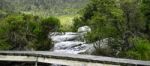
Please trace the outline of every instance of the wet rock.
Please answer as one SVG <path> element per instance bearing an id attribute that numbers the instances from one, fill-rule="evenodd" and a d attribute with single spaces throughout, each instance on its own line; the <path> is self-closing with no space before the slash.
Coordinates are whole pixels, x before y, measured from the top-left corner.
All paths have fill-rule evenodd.
<path id="1" fill-rule="evenodd" d="M 53 39 L 51 40 L 57 43 L 58 42 L 69 41 L 73 41 L 78 39 L 79 35 L 76 33 L 70 32 L 66 32 L 66 33 L 54 35 L 50 36 L 49 38 Z"/>
<path id="2" fill-rule="evenodd" d="M 89 49 L 90 45 L 83 43 L 85 42 L 73 41 L 68 41 L 64 42 L 56 43 L 54 47 L 54 52 L 60 52 L 64 53 L 62 52 L 74 54 L 84 53 L 85 52 Z"/>
<path id="3" fill-rule="evenodd" d="M 95 43 L 92 44 L 96 46 L 95 47 L 103 49 L 108 48 L 109 47 L 108 43 L 109 45 L 108 41 L 109 43 L 109 38 L 107 38 L 100 40 L 95 42 Z"/>
<path id="4" fill-rule="evenodd" d="M 80 41 L 85 38 L 83 37 L 87 32 L 91 32 L 91 28 L 87 26 L 82 26 L 84 27 L 80 27 L 78 30 L 78 32 L 63 32 L 65 33 L 54 32 L 49 34 L 49 38 L 52 39 L 53 43 L 54 42 L 53 52 L 65 53 L 78 54 L 84 54 L 82 53 L 86 54 L 85 53 L 89 54 L 91 50 L 92 47 L 93 49 L 93 46 L 89 44 L 85 44 L 87 43 L 83 41 Z"/>
<path id="5" fill-rule="evenodd" d="M 79 33 L 84 33 L 91 32 L 91 28 L 88 26 L 85 26 L 78 28 L 78 30 Z"/>
<path id="6" fill-rule="evenodd" d="M 84 44 L 84 42 L 74 41 L 67 41 L 65 42 L 60 42 L 55 44 L 54 48 L 57 49 L 68 49 L 72 48 L 76 46 L 81 46 L 79 45 Z"/>
<path id="7" fill-rule="evenodd" d="M 49 37 L 59 35 L 63 35 L 65 33 L 61 32 L 50 32 L 49 35 Z"/>

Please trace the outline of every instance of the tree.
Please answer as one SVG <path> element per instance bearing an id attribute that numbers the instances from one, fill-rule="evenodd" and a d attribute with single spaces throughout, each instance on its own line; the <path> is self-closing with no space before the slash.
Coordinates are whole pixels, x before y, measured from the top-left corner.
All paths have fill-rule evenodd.
<path id="1" fill-rule="evenodd" d="M 90 4 L 89 3 L 85 9 L 83 9 L 82 16 L 79 18 L 75 20 L 75 27 L 79 27 L 83 25 L 87 25 L 91 27 L 92 28 L 92 32 L 87 35 L 86 37 L 88 42 L 93 42 L 105 39 L 106 38 L 114 38 L 115 40 L 120 39 L 121 34 L 120 33 L 124 30 L 121 30 L 121 25 L 123 21 L 123 12 L 117 4 L 119 3 L 115 1 L 117 0 L 89 0 L 91 1 Z M 111 55 L 109 54 L 114 55 L 110 53 L 111 51 L 108 53 L 103 52 L 103 53 L 99 50 L 98 50 L 97 54 L 104 54 Z M 97 49 L 100 47 L 95 48 Z M 79 23 L 80 21 L 81 23 L 81 24 Z"/>
<path id="2" fill-rule="evenodd" d="M 82 25 L 86 25 L 90 26 L 93 30 L 92 32 L 87 35 L 87 41 L 93 42 L 105 39 L 105 38 L 109 38 L 112 39 L 108 41 L 111 48 L 109 48 L 113 51 L 109 53 L 105 53 L 100 52 L 103 51 L 102 48 L 101 51 L 98 53 L 103 54 L 113 55 L 119 54 L 115 51 L 120 51 L 120 55 L 121 53 L 122 54 L 121 52 L 125 52 L 129 50 L 134 47 L 132 39 L 134 38 L 132 37 L 140 36 L 141 38 L 141 35 L 143 32 L 145 28 L 145 24 L 143 21 L 143 17 L 140 10 L 140 1 L 136 0 L 89 0 L 91 1 L 84 10 L 83 9 L 82 16 L 76 20 L 75 21 L 75 27 L 82 26 Z M 79 23 L 80 21 L 81 23 L 81 24 Z"/>
<path id="3" fill-rule="evenodd" d="M 94 30 L 92 31 L 97 33 L 94 33 L 98 35 L 94 35 L 96 36 L 91 39 L 96 39 L 93 41 L 95 41 L 106 38 L 111 37 L 115 37 L 120 36 L 117 34 L 121 32 L 118 32 L 119 28 L 117 29 L 118 26 L 115 25 L 119 23 L 123 20 L 122 19 L 123 11 L 120 9 L 119 8 L 116 4 L 117 4 L 116 0 L 89 0 L 91 1 L 90 4 L 89 3 L 85 9 L 83 9 L 82 16 L 83 17 L 81 17 L 77 20 L 76 18 L 75 23 L 75 27 L 77 27 L 77 28 L 82 26 L 83 25 L 88 25 Z M 80 21 L 81 23 L 81 24 L 79 23 Z"/>
<path id="4" fill-rule="evenodd" d="M 7 51 L 8 50 L 30 50 L 34 47 L 31 47 L 32 43 L 33 45 L 36 39 L 36 36 L 34 32 L 35 30 L 38 26 L 37 27 L 38 22 L 35 22 L 36 20 L 34 16 L 30 15 L 19 15 L 15 14 L 17 15 L 10 15 L 5 18 L 4 19 L 0 24 L 1 25 L 0 30 L 1 30 L 0 33 L 1 36 L 0 41 L 4 41 L 1 43 L 4 43 L 3 46 L 8 45 Z"/>
<path id="5" fill-rule="evenodd" d="M 54 17 L 49 17 L 44 19 L 43 19 L 40 24 L 41 28 L 40 26 L 40 30 L 38 34 L 37 33 L 38 37 L 37 38 L 38 42 L 37 40 L 37 45 L 35 45 L 36 49 L 39 50 L 49 50 L 52 46 L 53 48 L 53 44 L 52 44 L 50 39 L 48 38 L 49 32 L 54 32 L 58 31 L 60 26 L 60 22 L 59 19 L 58 19 Z"/>
<path id="6" fill-rule="evenodd" d="M 130 43 L 130 39 L 134 38 L 132 37 L 140 36 L 143 32 L 145 28 L 145 22 L 142 20 L 144 20 L 142 14 L 140 10 L 140 4 L 139 0 L 123 0 L 121 1 L 120 2 L 120 6 L 123 12 L 123 16 L 124 20 L 123 23 L 125 23 L 121 26 L 125 27 L 123 29 L 124 31 L 122 33 L 122 39 L 123 39 L 125 43 L 123 43 L 124 47 L 123 51 L 124 49 L 125 51 L 133 47 L 133 45 L 134 44 Z"/>
<path id="7" fill-rule="evenodd" d="M 144 15 L 146 24 L 145 28 L 146 27 L 145 31 L 149 36 L 150 38 L 150 19 L 149 21 L 150 17 L 150 1 L 148 0 L 141 0 L 142 2 L 141 10 Z"/>

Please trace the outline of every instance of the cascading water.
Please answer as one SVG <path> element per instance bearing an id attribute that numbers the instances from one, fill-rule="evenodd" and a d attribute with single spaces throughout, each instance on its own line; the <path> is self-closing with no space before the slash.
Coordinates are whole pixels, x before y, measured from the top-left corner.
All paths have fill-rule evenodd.
<path id="1" fill-rule="evenodd" d="M 81 36 L 81 34 L 77 33 L 67 32 L 65 33 L 60 35 L 59 33 L 59 35 L 55 35 L 51 36 L 51 38 L 54 43 L 53 52 L 62 53 L 68 53 L 75 54 L 84 53 L 88 51 L 91 47 L 91 45 L 89 44 L 85 44 L 87 43 L 79 40 Z"/>
<path id="2" fill-rule="evenodd" d="M 91 30 L 88 26 L 83 26 L 85 27 L 80 27 L 78 30 L 78 32 L 68 32 L 62 33 L 56 32 L 50 33 L 49 38 L 52 39 L 53 43 L 54 41 L 54 46 L 52 50 L 54 52 L 60 53 L 64 53 L 79 54 L 84 53 L 85 55 L 85 53 L 89 54 L 91 51 L 93 46 L 90 44 L 86 44 L 86 42 L 81 40 L 83 39 L 84 40 L 83 36 L 88 32 L 92 31 Z M 51 66 L 59 66 L 61 65 L 54 64 Z"/>
<path id="3" fill-rule="evenodd" d="M 80 27 L 78 30 L 78 32 L 68 32 L 62 33 L 56 32 L 50 33 L 49 38 L 51 38 L 54 43 L 53 52 L 62 53 L 67 53 L 76 54 L 83 53 L 87 53 L 87 50 L 88 52 L 90 48 L 91 50 L 92 45 L 88 44 L 86 44 L 86 42 L 80 40 L 84 38 L 83 37 L 86 33 L 91 31 L 90 27 L 86 26 L 82 26 L 84 27 Z"/>

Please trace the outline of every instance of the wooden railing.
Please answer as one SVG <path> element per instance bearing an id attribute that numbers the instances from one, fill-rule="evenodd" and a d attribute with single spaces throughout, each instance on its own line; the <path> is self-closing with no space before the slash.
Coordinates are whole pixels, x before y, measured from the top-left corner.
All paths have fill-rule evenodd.
<path id="1" fill-rule="evenodd" d="M 136 66 L 140 65 L 138 66 L 142 65 L 140 66 L 150 66 L 150 61 L 133 60 L 129 59 L 115 58 L 109 57 L 99 56 L 87 55 L 73 54 L 69 54 L 57 53 L 46 51 L 0 51 L 0 61 L 11 61 L 26 62 L 35 62 L 35 65 L 37 66 L 38 61 L 39 62 L 44 63 L 50 63 L 59 64 L 73 66 L 98 66 L 104 64 L 109 66 L 110 64 L 111 66 L 115 65 L 113 66 L 118 65 L 122 65 L 126 66 L 131 65 Z"/>

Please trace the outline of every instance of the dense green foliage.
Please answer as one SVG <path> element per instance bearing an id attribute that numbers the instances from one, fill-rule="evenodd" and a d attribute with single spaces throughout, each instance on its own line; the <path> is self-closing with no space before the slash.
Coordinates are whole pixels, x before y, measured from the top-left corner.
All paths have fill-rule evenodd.
<path id="1" fill-rule="evenodd" d="M 1 34 L 0 41 L 0 49 L 3 50 L 42 50 L 49 50 L 52 46 L 51 41 L 48 37 L 49 32 L 56 31 L 66 31 L 71 29 L 70 26 L 71 28 L 71 20 L 77 12 L 78 10 L 84 6 L 87 2 L 87 0 L 48 0 L 0 0 L 0 36 Z M 61 24 L 60 22 L 57 18 L 51 17 L 47 18 L 45 18 L 49 16 L 59 16 L 62 18 L 58 18 L 62 20 Z M 65 15 L 69 16 L 70 19 L 66 19 L 65 19 L 60 16 L 63 16 Z M 69 22 L 70 22 L 70 23 L 69 26 L 64 23 Z M 64 29 L 64 28 L 59 29 L 60 27 L 64 27 L 68 29 Z M 31 15 L 25 15 L 26 14 L 33 14 Z M 31 16 L 33 15 L 39 15 L 37 16 Z M 69 15 L 71 15 L 71 18 L 70 17 Z M 20 13 L 21 15 L 19 15 Z M 22 15 L 23 13 L 24 15 Z"/>
<path id="2" fill-rule="evenodd" d="M 148 0 L 142 0 L 142 4 L 141 9 L 142 12 L 145 17 L 146 26 L 145 33 L 147 33 L 150 38 L 150 19 L 149 21 L 150 17 L 150 1 Z"/>
<path id="3" fill-rule="evenodd" d="M 74 25 L 74 28 L 77 28 L 81 26 L 86 25 L 90 26 L 92 28 L 92 32 L 90 33 L 86 36 L 87 40 L 87 41 L 92 42 L 98 41 L 107 38 L 109 38 L 108 44 L 110 47 L 105 49 L 99 48 L 101 47 L 96 47 L 96 49 L 95 54 L 100 55 L 113 56 L 120 57 L 124 57 L 138 59 L 146 60 L 150 60 L 150 57 L 147 55 L 150 55 L 149 51 L 150 51 L 149 46 L 150 48 L 150 43 L 148 38 L 150 38 L 146 36 L 149 35 L 149 15 L 150 9 L 149 11 L 150 4 L 149 6 L 150 2 L 149 0 L 91 0 L 90 4 L 88 4 L 86 8 L 82 10 L 82 16 L 73 20 L 75 21 Z M 97 43 L 96 45 L 98 45 Z"/>
<path id="4" fill-rule="evenodd" d="M 136 59 L 134 58 L 138 59 L 145 60 L 150 60 L 149 53 L 150 55 L 150 44 L 149 40 L 142 38 L 137 37 L 137 38 L 132 39 L 134 44 L 135 44 L 135 47 L 130 50 L 127 51 L 125 55 L 127 55 L 128 58 L 131 58 Z"/>
<path id="5" fill-rule="evenodd" d="M 3 17 L 9 13 L 13 12 L 17 13 L 20 12 L 18 13 L 31 14 L 37 16 L 47 18 L 45 17 L 54 16 L 60 19 L 61 25 L 61 30 L 64 31 L 71 31 L 72 23 L 73 22 L 72 19 L 79 14 L 76 13 L 87 4 L 88 0 L 0 0 L 0 18 Z M 7 12 L 8 11 L 10 12 Z"/>
<path id="6" fill-rule="evenodd" d="M 37 51 L 38 50 L 51 50 L 49 49 L 53 47 L 52 41 L 51 43 L 51 39 L 48 38 L 49 32 L 54 32 L 58 31 L 60 26 L 60 22 L 57 18 L 51 17 L 43 19 L 39 26 L 40 26 L 40 31 L 36 33 L 39 33 L 37 34 L 38 38 L 37 39 L 38 41 L 36 45 L 34 45 Z"/>
<path id="7" fill-rule="evenodd" d="M 48 33 L 52 30 L 57 30 L 54 28 L 58 28 L 59 30 L 59 20 L 55 18 L 51 17 L 46 19 L 42 19 L 37 16 L 27 15 L 19 15 L 15 14 L 17 15 L 10 15 L 4 18 L 3 21 L 0 22 L 0 49 L 3 50 L 49 50 L 52 44 L 51 45 L 51 40 L 48 39 Z"/>
<path id="8" fill-rule="evenodd" d="M 101 48 L 99 43 L 94 44 L 95 49 L 97 49 L 92 53 L 96 55 L 101 55 L 119 57 L 130 58 L 135 59 L 146 60 L 150 60 L 150 19 L 150 0 L 90 0 L 90 3 L 82 10 L 80 10 L 80 15 L 77 14 L 77 11 L 85 5 L 88 1 L 86 0 L 0 0 L 0 50 L 49 50 L 53 45 L 51 41 L 48 37 L 49 32 L 63 31 L 72 30 L 71 26 L 73 23 L 73 30 L 76 31 L 79 27 L 84 26 L 86 25 L 91 27 L 92 31 L 85 36 L 87 42 L 91 43 L 103 40 L 104 39 L 108 39 L 108 47 L 106 48 Z M 79 17 L 73 19 L 74 23 L 69 20 L 72 20 L 74 16 L 78 16 Z M 59 18 L 59 19 L 52 17 L 45 18 L 48 16 L 55 16 Z M 28 14 L 33 14 L 31 15 L 26 15 Z M 39 15 L 37 16 L 32 16 L 34 15 Z M 59 21 L 61 20 L 62 22 Z"/>

